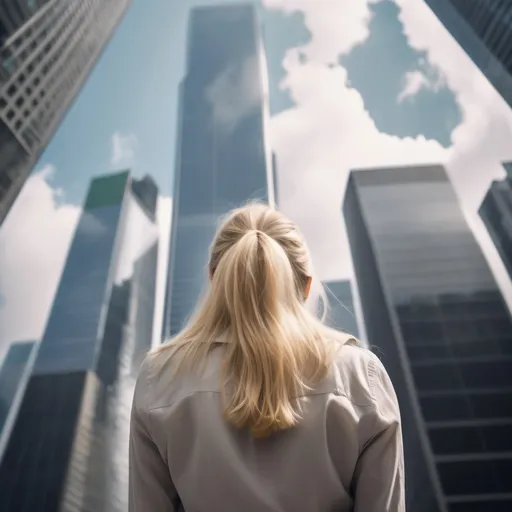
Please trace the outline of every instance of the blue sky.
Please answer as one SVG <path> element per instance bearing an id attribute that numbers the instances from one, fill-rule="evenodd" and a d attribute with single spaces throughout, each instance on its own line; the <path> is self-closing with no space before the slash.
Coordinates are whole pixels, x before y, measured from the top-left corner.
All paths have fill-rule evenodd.
<path id="1" fill-rule="evenodd" d="M 82 90 L 35 169 L 51 163 L 56 169 L 52 184 L 64 190 L 66 201 L 81 204 L 90 176 L 112 170 L 112 139 L 115 133 L 135 147 L 134 172 L 139 175 L 149 173 L 156 179 L 163 195 L 172 195 L 173 173 L 176 131 L 177 87 L 185 71 L 185 55 L 186 20 L 190 6 L 207 3 L 216 4 L 220 1 L 204 1 L 172 2 L 168 0 L 134 1 Z M 347 55 L 340 57 L 340 63 L 347 69 L 349 83 L 360 92 L 371 115 L 381 131 L 404 137 L 422 134 L 448 147 L 451 132 L 461 119 L 453 94 L 445 85 L 436 90 L 423 89 L 412 101 L 397 102 L 404 74 L 415 69 L 422 55 L 408 45 L 398 18 L 398 8 L 393 2 L 386 0 L 372 7 L 374 16 L 370 24 L 370 37 Z M 311 34 L 305 25 L 303 12 L 289 13 L 261 8 L 260 14 L 269 70 L 271 113 L 276 114 L 293 106 L 289 92 L 278 87 L 285 74 L 282 61 L 287 49 L 307 44 L 311 39 Z M 435 74 L 435 70 L 427 69 L 428 73 Z M 444 116 L 436 115 L 442 109 Z"/>
<path id="2" fill-rule="evenodd" d="M 171 193 L 172 179 L 172 166 L 175 143 L 176 86 L 183 74 L 184 62 L 183 42 L 186 28 L 184 22 L 186 11 L 186 2 L 173 2 L 166 0 L 134 0 L 109 44 L 41 159 L 36 169 L 50 163 L 56 167 L 54 186 L 64 188 L 67 200 L 79 204 L 82 200 L 91 175 L 105 173 L 111 169 L 112 137 L 115 132 L 125 136 L 133 135 L 138 139 L 135 170 L 137 174 L 151 173 L 155 178 L 166 196 Z"/>
<path id="3" fill-rule="evenodd" d="M 156 179 L 163 195 L 172 195 L 173 173 L 176 133 L 177 87 L 185 71 L 185 53 L 186 21 L 190 7 L 199 4 L 220 4 L 219 0 L 205 1 L 133 0 L 124 18 L 63 122 L 35 168 L 36 172 L 49 163 L 57 169 L 51 184 L 64 190 L 66 201 L 81 205 L 90 176 L 107 172 L 115 167 L 112 163 L 112 138 L 116 133 L 124 137 L 136 137 L 134 172 L 138 175 L 149 173 Z M 277 85 L 284 75 L 281 63 L 285 49 L 307 42 L 310 36 L 299 13 L 288 14 L 260 9 L 267 51 L 267 57 L 272 90 L 271 99 L 271 111 L 277 112 L 290 107 L 292 103 L 286 92 L 278 89 Z"/>
<path id="4" fill-rule="evenodd" d="M 425 53 L 415 50 L 409 46 L 401 23 L 398 18 L 399 10 L 395 3 L 387 0 L 371 6 L 373 18 L 370 24 L 370 36 L 364 43 L 355 47 L 350 54 L 340 59 L 340 63 L 347 69 L 349 81 L 361 94 L 370 113 L 381 131 L 403 137 L 423 134 L 428 138 L 437 140 L 445 147 L 449 146 L 451 133 L 461 121 L 461 113 L 454 94 L 442 81 L 439 72 L 428 64 Z M 403 86 L 403 78 L 406 72 L 424 71 L 433 81 L 440 80 L 439 87 L 424 88 L 413 97 L 400 102 L 398 98 Z"/>
<path id="5" fill-rule="evenodd" d="M 490 181 L 505 175 L 500 162 L 512 159 L 512 114 L 501 98 L 422 1 L 416 0 L 262 0 L 260 11 L 270 81 L 271 145 L 277 156 L 281 209 L 299 224 L 307 239 L 321 280 L 352 278 L 351 258 L 340 208 L 348 173 L 352 168 L 433 162 L 445 163 L 465 214 L 511 306 L 512 286 L 476 212 Z M 177 88 L 185 69 L 185 43 L 188 9 L 197 4 L 219 4 L 220 0 L 135 0 L 40 160 L 0 233 L 0 282 L 0 359 L 3 345 L 15 340 L 40 338 L 91 176 L 130 166 L 138 176 L 148 173 L 155 178 L 164 197 L 172 196 L 176 131 Z M 160 232 L 169 235 L 165 224 Z"/>

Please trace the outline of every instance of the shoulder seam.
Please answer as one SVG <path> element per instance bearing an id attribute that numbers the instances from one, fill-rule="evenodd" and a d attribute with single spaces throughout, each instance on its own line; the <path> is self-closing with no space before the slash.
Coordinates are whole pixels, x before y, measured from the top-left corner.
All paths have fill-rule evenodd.
<path id="1" fill-rule="evenodd" d="M 152 362 L 151 355 L 148 354 L 146 357 L 146 391 L 145 396 L 146 394 L 145 401 L 146 399 L 145 410 L 147 411 L 148 423 L 148 428 L 151 438 L 154 438 L 154 435 L 152 421 L 152 416 L 149 412 L 152 410 L 151 403 L 152 405 L 151 396 L 152 372 Z"/>
<path id="2" fill-rule="evenodd" d="M 368 363 L 367 370 L 367 374 L 371 398 L 375 401 L 376 400 L 375 387 L 375 382 L 374 380 L 377 372 L 374 357 L 372 353 L 369 354 L 371 354 Z"/>

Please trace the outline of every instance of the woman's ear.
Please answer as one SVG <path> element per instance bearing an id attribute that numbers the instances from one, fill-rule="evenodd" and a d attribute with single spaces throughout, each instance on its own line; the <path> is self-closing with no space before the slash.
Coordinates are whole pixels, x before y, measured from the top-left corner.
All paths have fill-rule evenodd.
<path id="1" fill-rule="evenodd" d="M 304 290 L 304 299 L 307 299 L 309 296 L 311 288 L 312 281 L 312 277 L 308 275 L 308 279 Z"/>

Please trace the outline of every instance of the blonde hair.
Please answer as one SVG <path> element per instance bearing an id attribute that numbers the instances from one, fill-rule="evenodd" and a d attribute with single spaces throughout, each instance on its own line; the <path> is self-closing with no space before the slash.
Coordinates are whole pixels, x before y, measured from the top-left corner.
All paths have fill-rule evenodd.
<path id="1" fill-rule="evenodd" d="M 224 363 L 224 380 L 233 382 L 232 393 L 224 393 L 226 419 L 237 428 L 248 427 L 255 437 L 264 437 L 275 431 L 283 430 L 295 426 L 301 418 L 300 398 L 313 384 L 326 376 L 332 363 L 333 348 L 352 339 L 348 335 L 328 328 L 305 305 L 305 292 L 311 273 L 309 253 L 296 225 L 277 211 L 263 204 L 252 203 L 230 213 L 219 228 L 211 247 L 209 265 L 211 283 L 201 304 L 186 326 L 174 339 L 156 349 L 157 353 L 170 350 L 170 356 L 180 351 L 177 373 L 184 364 L 190 366 L 206 360 L 206 356 L 224 335 L 227 341 Z"/>

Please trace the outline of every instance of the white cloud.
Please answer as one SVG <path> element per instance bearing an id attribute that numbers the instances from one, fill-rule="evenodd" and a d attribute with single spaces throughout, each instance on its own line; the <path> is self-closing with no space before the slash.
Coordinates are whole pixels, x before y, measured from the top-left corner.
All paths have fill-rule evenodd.
<path id="1" fill-rule="evenodd" d="M 304 14 L 305 25 L 311 33 L 311 42 L 303 48 L 305 56 L 314 61 L 325 64 L 336 64 L 339 55 L 347 53 L 355 46 L 365 41 L 369 34 L 368 25 L 371 18 L 369 4 L 376 3 L 381 0 L 262 0 L 267 9 L 277 9 L 290 13 L 298 11 Z"/>
<path id="2" fill-rule="evenodd" d="M 260 83 L 253 78 L 258 74 L 259 63 L 258 58 L 248 58 L 239 66 L 230 66 L 225 69 L 214 79 L 205 92 L 206 97 L 213 107 L 213 114 L 215 123 L 221 128 L 227 131 L 231 131 L 237 124 L 259 104 L 260 96 Z"/>
<path id="3" fill-rule="evenodd" d="M 79 208 L 69 204 L 60 204 L 61 191 L 53 189 L 50 184 L 54 168 L 47 166 L 31 175 L 27 181 L 9 215 L 0 229 L 0 292 L 4 299 L 0 308 L 0 360 L 9 343 L 21 340 L 40 340 L 72 237 L 80 212 Z"/>
<path id="4" fill-rule="evenodd" d="M 153 331 L 153 346 L 160 344 L 162 328 L 167 277 L 169 250 L 171 227 L 172 197 L 160 197 L 157 208 L 157 219 L 159 234 L 158 265 L 157 266 L 157 282 Z"/>
<path id="5" fill-rule="evenodd" d="M 136 155 L 138 147 L 138 138 L 133 134 L 123 134 L 119 132 L 115 132 L 112 136 L 112 150 L 110 163 L 112 167 L 116 169 L 133 167 L 136 161 Z"/>
<path id="6" fill-rule="evenodd" d="M 365 107 L 360 94 L 349 86 L 344 67 L 328 65 L 338 54 L 349 50 L 368 36 L 369 1 L 344 2 L 287 0 L 265 0 L 268 6 L 290 12 L 298 9 L 304 13 L 306 24 L 312 32 L 312 42 L 304 47 L 289 50 L 283 63 L 286 73 L 282 86 L 288 90 L 296 106 L 272 118 L 272 143 L 278 155 L 282 209 L 299 223 L 309 243 L 321 279 L 341 278 L 351 274 L 350 256 L 341 211 L 342 198 L 349 170 L 354 168 L 431 162 L 448 164 L 448 169 L 465 207 L 473 208 L 473 215 L 491 178 L 500 174 L 499 160 L 512 157 L 509 113 L 503 102 L 464 53 L 454 42 L 424 4 L 415 0 L 398 0 L 406 34 L 414 48 L 427 51 L 427 60 L 417 62 L 423 78 L 411 76 L 408 94 L 419 91 L 421 87 L 437 88 L 445 84 L 456 93 L 463 115 L 463 122 L 452 134 L 452 146 L 445 150 L 438 142 L 421 137 L 401 138 L 379 132 Z M 342 29 L 347 19 L 353 24 L 347 32 Z M 300 52 L 309 56 L 309 62 L 300 59 Z"/>
<path id="7" fill-rule="evenodd" d="M 280 179 L 281 208 L 300 225 L 310 246 L 321 280 L 344 277 L 351 273 L 349 252 L 341 210 L 343 192 L 349 170 L 360 167 L 444 161 L 447 155 L 446 150 L 437 142 L 420 137 L 403 139 L 379 132 L 367 111 L 359 93 L 348 86 L 345 69 L 339 66 L 332 68 L 316 62 L 301 63 L 297 51 L 288 52 L 284 64 L 288 74 L 283 84 L 288 88 L 297 106 L 279 114 L 272 119 L 272 144 L 278 155 Z"/>
<path id="8" fill-rule="evenodd" d="M 403 88 L 398 97 L 396 102 L 401 103 L 406 99 L 414 96 L 423 89 L 435 91 L 439 90 L 439 89 L 442 84 L 442 80 L 434 80 L 430 78 L 423 72 L 419 70 L 415 70 L 406 73 L 403 79 Z"/>

